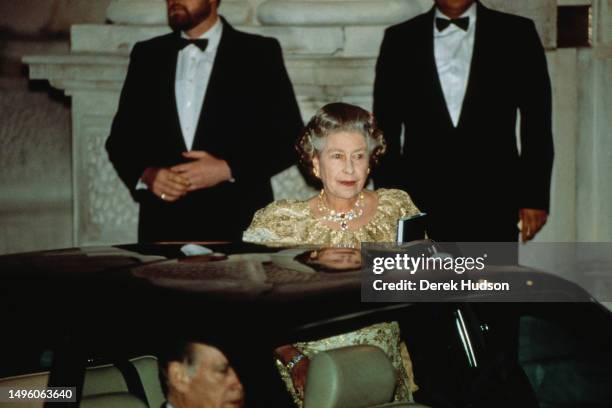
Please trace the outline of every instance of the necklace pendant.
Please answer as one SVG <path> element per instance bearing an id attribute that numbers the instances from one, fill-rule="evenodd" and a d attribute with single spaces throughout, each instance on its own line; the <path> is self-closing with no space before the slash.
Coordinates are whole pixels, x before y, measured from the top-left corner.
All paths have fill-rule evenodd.
<path id="1" fill-rule="evenodd" d="M 324 190 L 321 190 L 319 197 L 319 203 L 318 208 L 320 212 L 326 214 L 321 217 L 326 221 L 339 224 L 340 230 L 344 232 L 348 231 L 348 222 L 352 221 L 362 216 L 364 212 L 365 204 L 363 191 L 359 194 L 358 198 L 349 211 L 342 212 L 331 209 L 326 203 Z"/>

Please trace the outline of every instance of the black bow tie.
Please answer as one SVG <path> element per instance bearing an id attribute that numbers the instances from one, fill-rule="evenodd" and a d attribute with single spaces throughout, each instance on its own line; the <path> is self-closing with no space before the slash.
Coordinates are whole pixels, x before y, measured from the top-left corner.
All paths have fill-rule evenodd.
<path id="1" fill-rule="evenodd" d="M 208 39 L 189 39 L 181 37 L 179 37 L 178 42 L 178 46 L 179 50 L 181 50 L 188 46 L 192 44 L 197 46 L 201 51 L 205 51 L 207 47 L 208 43 Z"/>
<path id="2" fill-rule="evenodd" d="M 469 17 L 462 17 L 460 18 L 454 19 L 436 18 L 435 22 L 437 29 L 441 32 L 445 30 L 451 24 L 453 24 L 465 31 L 467 31 L 469 24 Z"/>

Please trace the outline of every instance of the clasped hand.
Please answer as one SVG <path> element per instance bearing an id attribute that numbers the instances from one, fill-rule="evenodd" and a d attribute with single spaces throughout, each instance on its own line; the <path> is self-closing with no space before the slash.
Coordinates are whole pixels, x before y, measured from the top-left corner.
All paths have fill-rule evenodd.
<path id="1" fill-rule="evenodd" d="M 141 179 L 155 195 L 166 201 L 172 202 L 177 200 L 184 196 L 190 192 L 200 189 L 212 187 L 231 178 L 231 171 L 226 161 L 217 158 L 204 151 L 190 151 L 182 153 L 184 157 L 194 159 L 193 161 L 168 168 L 146 168 Z"/>

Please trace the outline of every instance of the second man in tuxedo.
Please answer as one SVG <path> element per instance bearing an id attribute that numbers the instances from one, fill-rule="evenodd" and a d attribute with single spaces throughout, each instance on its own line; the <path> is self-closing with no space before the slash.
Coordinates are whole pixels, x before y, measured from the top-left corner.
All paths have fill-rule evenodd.
<path id="1" fill-rule="evenodd" d="M 194 241 L 238 239 L 250 221 L 255 210 L 272 201 L 271 176 L 291 165 L 295 156 L 292 146 L 302 127 L 302 121 L 292 87 L 285 68 L 280 45 L 275 39 L 244 33 L 236 30 L 217 14 L 218 0 L 167 0 L 168 22 L 175 32 L 136 44 L 131 52 L 130 62 L 119 105 L 106 146 L 110 159 L 122 180 L 140 205 L 139 226 L 139 242 L 182 240 Z"/>
<path id="2" fill-rule="evenodd" d="M 544 51 L 533 22 L 528 19 L 492 10 L 473 0 L 436 0 L 436 5 L 429 12 L 387 29 L 378 58 L 374 95 L 374 112 L 388 143 L 388 153 L 375 179 L 379 187 L 399 187 L 407 190 L 418 207 L 429 215 L 429 237 L 439 241 L 516 241 L 518 237 L 517 222 L 521 218 L 523 240 L 531 240 L 547 220 L 553 151 L 551 124 L 551 88 Z M 517 112 L 520 112 L 520 151 L 517 146 L 516 129 Z"/>

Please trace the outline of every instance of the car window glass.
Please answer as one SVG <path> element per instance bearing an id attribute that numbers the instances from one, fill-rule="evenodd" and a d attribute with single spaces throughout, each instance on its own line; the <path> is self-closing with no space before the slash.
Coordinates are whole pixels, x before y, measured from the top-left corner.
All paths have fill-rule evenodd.
<path id="1" fill-rule="evenodd" d="M 612 344 L 605 345 L 599 342 L 598 327 L 593 326 L 588 330 L 578 330 L 569 323 L 576 317 L 568 317 L 567 321 L 547 319 L 541 316 L 527 316 L 520 317 L 519 328 L 518 361 L 528 378 L 541 406 L 554 408 L 572 406 L 609 407 L 612 400 L 612 350 Z"/>

